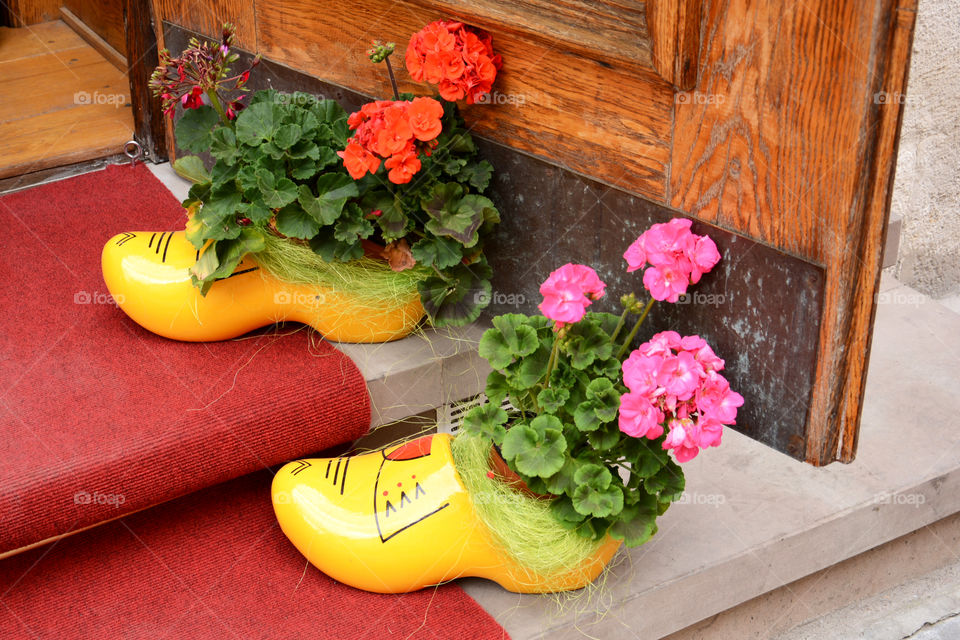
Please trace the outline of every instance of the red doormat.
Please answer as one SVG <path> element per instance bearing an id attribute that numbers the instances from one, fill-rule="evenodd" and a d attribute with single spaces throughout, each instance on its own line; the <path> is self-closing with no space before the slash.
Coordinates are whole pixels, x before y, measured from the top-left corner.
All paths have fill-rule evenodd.
<path id="1" fill-rule="evenodd" d="M 111 303 L 101 275 L 100 250 L 111 236 L 127 230 L 182 229 L 185 214 L 173 196 L 145 167 L 119 166 L 0 197 L 0 225 L 4 235 L 0 255 L 0 456 L 0 554 L 126 514 L 359 437 L 369 429 L 370 410 L 365 381 L 353 363 L 334 348 L 293 327 L 265 331 L 238 340 L 206 344 L 180 343 L 156 336 L 135 324 Z"/>
<path id="2" fill-rule="evenodd" d="M 0 568 L 0 638 L 72 638 L 121 640 L 285 638 L 311 640 L 381 640 L 388 638 L 419 640 L 491 640 L 507 638 L 505 631 L 455 584 L 403 595 L 371 594 L 338 584 L 308 564 L 283 535 L 273 516 L 269 490 L 271 474 L 259 472 L 4 560 Z"/>

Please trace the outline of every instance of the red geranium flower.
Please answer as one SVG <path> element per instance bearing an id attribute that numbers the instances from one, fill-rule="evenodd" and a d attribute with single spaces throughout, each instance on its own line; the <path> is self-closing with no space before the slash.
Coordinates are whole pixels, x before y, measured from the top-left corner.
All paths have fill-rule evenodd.
<path id="1" fill-rule="evenodd" d="M 491 90 L 497 72 L 502 65 L 500 56 L 494 54 L 490 35 L 458 22 L 435 21 L 412 36 L 405 55 L 407 69 L 415 80 L 437 85 L 441 96 L 446 100 L 453 101 L 466 97 L 467 103 L 472 104 L 478 101 Z"/>
<path id="2" fill-rule="evenodd" d="M 345 150 L 338 153 L 351 177 L 358 180 L 368 173 L 376 173 L 383 159 L 388 170 L 388 179 L 397 184 L 407 183 L 421 167 L 420 152 L 428 155 L 442 129 L 443 106 L 434 99 L 425 97 L 407 101 L 378 101 L 366 104 L 358 111 L 348 116 L 348 125 L 354 133 Z"/>

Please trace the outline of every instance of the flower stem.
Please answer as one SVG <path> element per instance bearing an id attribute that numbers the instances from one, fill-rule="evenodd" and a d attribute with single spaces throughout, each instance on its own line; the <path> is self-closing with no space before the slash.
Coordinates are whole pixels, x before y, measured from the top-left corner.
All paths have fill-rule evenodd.
<path id="1" fill-rule="evenodd" d="M 619 334 L 625 323 L 626 318 L 629 313 L 629 308 L 625 308 L 619 319 L 618 323 L 615 328 L 611 336 L 611 343 L 616 343 L 616 339 Z"/>
<path id="2" fill-rule="evenodd" d="M 228 126 L 231 124 L 220 102 L 217 94 L 215 90 L 207 90 L 206 94 L 212 106 L 218 114 L 220 119 L 223 124 Z"/>
<path id="3" fill-rule="evenodd" d="M 384 58 L 387 69 L 393 92 L 394 96 L 394 100 L 399 101 L 400 97 L 397 83 L 393 69 L 388 56 Z"/>
<path id="4" fill-rule="evenodd" d="M 549 388 L 550 384 L 550 376 L 556 365 L 558 355 L 560 339 L 560 335 L 555 335 L 554 344 L 552 348 L 548 363 L 544 387 L 542 388 Z"/>
<path id="5" fill-rule="evenodd" d="M 625 354 L 636 335 L 641 325 L 647 316 L 653 305 L 655 299 L 651 298 L 646 305 L 642 313 L 617 354 L 617 359 L 620 360 Z"/>

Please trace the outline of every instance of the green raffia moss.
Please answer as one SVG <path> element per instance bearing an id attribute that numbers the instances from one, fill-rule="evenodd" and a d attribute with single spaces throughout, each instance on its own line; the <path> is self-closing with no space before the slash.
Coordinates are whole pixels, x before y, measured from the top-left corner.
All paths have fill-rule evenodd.
<path id="1" fill-rule="evenodd" d="M 577 567 L 596 553 L 603 542 L 587 539 L 561 526 L 550 512 L 549 501 L 533 499 L 487 476 L 489 465 L 490 442 L 474 435 L 460 433 L 451 441 L 451 450 L 457 470 L 465 487 L 469 492 L 479 517 L 487 525 L 494 539 L 511 558 L 534 573 L 547 578 L 567 572 L 573 567 Z"/>
<path id="2" fill-rule="evenodd" d="M 312 285 L 351 293 L 361 306 L 376 309 L 395 309 L 404 307 L 420 296 L 416 285 L 430 276 L 430 270 L 419 266 L 399 272 L 392 271 L 386 262 L 365 257 L 348 262 L 326 262 L 307 246 L 266 234 L 266 249 L 253 255 L 257 263 L 271 275 L 284 282 L 301 285 Z"/>

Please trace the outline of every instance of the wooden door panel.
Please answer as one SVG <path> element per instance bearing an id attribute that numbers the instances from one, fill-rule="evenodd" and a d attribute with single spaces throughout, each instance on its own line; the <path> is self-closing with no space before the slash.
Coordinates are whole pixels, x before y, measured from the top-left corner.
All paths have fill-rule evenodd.
<path id="1" fill-rule="evenodd" d="M 278 88 L 310 84 L 290 77 L 305 73 L 348 102 L 388 94 L 383 70 L 368 63 L 364 54 L 373 38 L 405 44 L 411 33 L 435 18 L 461 18 L 490 30 L 506 63 L 494 90 L 506 97 L 501 104 L 466 107 L 463 114 L 498 163 L 498 194 L 506 219 L 493 258 L 499 267 L 497 286 L 526 293 L 541 272 L 519 267 L 527 256 L 564 250 L 564 258 L 596 262 L 613 282 L 623 239 L 610 230 L 616 219 L 632 233 L 641 225 L 681 213 L 712 225 L 727 253 L 721 277 L 705 281 L 703 293 L 731 293 L 731 306 L 688 314 L 726 350 L 730 374 L 748 401 L 740 430 L 793 456 L 817 464 L 853 458 L 902 101 L 875 101 L 877 93 L 904 91 L 916 0 L 824 0 L 787 4 L 767 0 L 585 1 L 421 0 L 312 1 L 239 2 L 206 1 L 187 11 L 183 0 L 154 0 L 160 19 L 215 34 L 220 18 L 242 26 L 241 44 L 284 66 L 264 67 Z M 615 49 L 576 22 L 577 10 L 598 26 L 616 15 L 628 16 L 611 34 Z M 687 320 L 667 311 L 654 319 L 657 327 L 686 326 Z M 402 89 L 422 93 L 427 87 L 411 83 L 401 69 Z M 537 300 L 531 298 L 521 310 L 533 311 Z M 636 31 L 638 46 L 627 46 Z M 572 226 L 573 235 L 556 234 Z"/>

